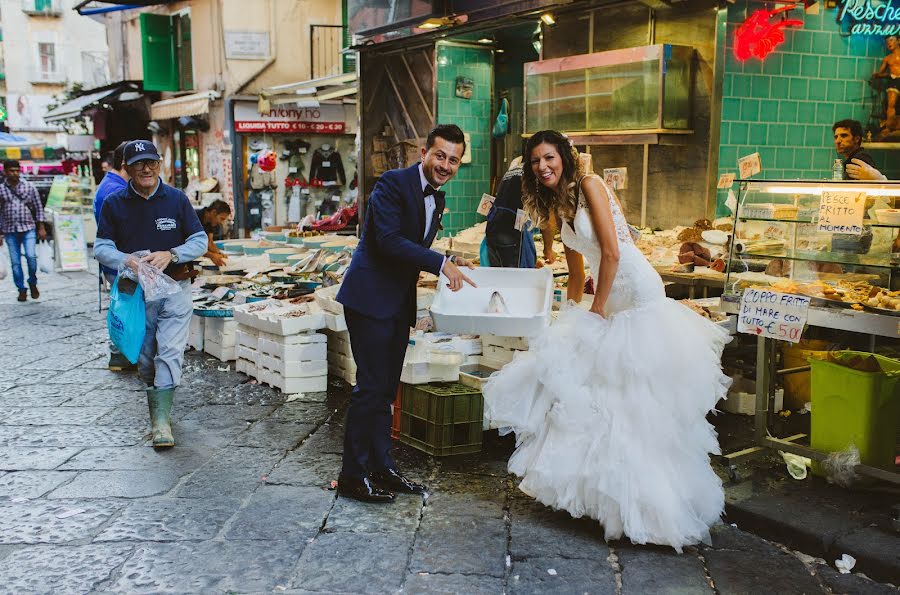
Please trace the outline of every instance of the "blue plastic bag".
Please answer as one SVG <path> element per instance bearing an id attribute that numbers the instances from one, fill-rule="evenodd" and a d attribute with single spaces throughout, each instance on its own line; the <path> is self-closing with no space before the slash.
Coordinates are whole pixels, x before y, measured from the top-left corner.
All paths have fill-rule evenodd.
<path id="1" fill-rule="evenodd" d="M 107 323 L 109 336 L 113 343 L 131 364 L 136 364 L 143 344 L 146 330 L 146 317 L 145 302 L 142 288 L 138 283 L 118 275 L 110 288 L 110 305 L 107 317 Z"/>

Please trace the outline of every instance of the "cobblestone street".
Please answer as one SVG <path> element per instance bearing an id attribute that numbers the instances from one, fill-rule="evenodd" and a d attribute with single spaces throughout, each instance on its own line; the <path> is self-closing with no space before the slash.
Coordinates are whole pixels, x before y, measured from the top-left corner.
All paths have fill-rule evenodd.
<path id="1" fill-rule="evenodd" d="M 369 505 L 337 498 L 329 486 L 339 470 L 347 389 L 334 383 L 329 390 L 286 403 L 284 394 L 254 383 L 206 354 L 189 353 L 173 414 L 177 448 L 156 453 L 149 445 L 146 397 L 136 375 L 108 372 L 105 313 L 98 313 L 97 276 L 79 273 L 41 278 L 42 299 L 19 305 L 10 281 L 3 281 L 0 299 L 0 591 L 10 593 L 308 592 L 341 593 L 888 593 L 897 591 L 855 575 L 840 575 L 828 567 L 725 524 L 715 529 L 712 547 L 689 548 L 682 556 L 663 548 L 604 542 L 599 524 L 550 511 L 519 493 L 504 466 L 514 444 L 487 433 L 485 451 L 478 455 L 439 460 L 398 445 L 398 464 L 406 473 L 429 484 L 428 498 L 399 496 L 393 505 Z"/>

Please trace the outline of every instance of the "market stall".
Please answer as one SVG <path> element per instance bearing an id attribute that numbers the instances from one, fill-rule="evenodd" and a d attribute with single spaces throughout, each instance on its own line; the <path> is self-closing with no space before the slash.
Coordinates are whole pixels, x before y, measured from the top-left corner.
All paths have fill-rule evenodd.
<path id="1" fill-rule="evenodd" d="M 736 181 L 739 196 L 734 239 L 731 246 L 722 310 L 738 315 L 738 330 L 757 336 L 755 431 L 756 447 L 725 456 L 733 475 L 736 463 L 769 447 L 815 460 L 814 470 L 833 461 L 837 455 L 849 455 L 853 472 L 900 484 L 895 465 L 898 411 L 896 386 L 885 381 L 883 395 L 860 394 L 843 381 L 833 381 L 817 384 L 817 366 L 834 365 L 839 372 L 854 348 L 872 367 L 878 362 L 861 352 L 893 353 L 900 322 L 900 304 L 897 275 L 900 210 L 895 209 L 900 192 L 899 182 L 872 183 L 848 181 L 813 182 L 770 180 Z M 809 373 L 813 367 L 810 404 L 803 409 L 811 410 L 811 433 L 785 437 L 771 436 L 776 383 L 785 384 L 791 376 Z M 811 335 L 824 340 L 822 350 L 809 353 L 809 364 L 789 365 L 784 355 L 787 343 L 796 344 Z M 883 358 L 883 362 L 860 373 L 891 379 L 896 360 Z M 830 422 L 836 417 L 842 420 L 837 428 Z"/>

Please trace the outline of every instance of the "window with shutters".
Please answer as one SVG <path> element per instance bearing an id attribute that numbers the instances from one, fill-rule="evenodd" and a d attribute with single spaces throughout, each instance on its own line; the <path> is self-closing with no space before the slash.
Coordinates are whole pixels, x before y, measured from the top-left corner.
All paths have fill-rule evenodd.
<path id="1" fill-rule="evenodd" d="M 193 89 L 193 67 L 190 24 L 190 13 L 187 12 L 175 15 L 161 15 L 142 12 L 140 19 L 142 42 L 142 58 L 145 90 L 156 91 L 180 91 Z"/>

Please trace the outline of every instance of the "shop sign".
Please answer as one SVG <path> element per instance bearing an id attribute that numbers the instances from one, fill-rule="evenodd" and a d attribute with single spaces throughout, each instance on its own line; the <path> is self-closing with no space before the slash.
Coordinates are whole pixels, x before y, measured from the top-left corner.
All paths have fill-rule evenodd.
<path id="1" fill-rule="evenodd" d="M 792 19 L 780 19 L 773 21 L 772 19 L 781 13 L 792 10 L 795 6 L 794 4 L 769 11 L 764 9 L 756 11 L 736 29 L 734 36 L 734 52 L 737 59 L 744 62 L 752 56 L 762 60 L 772 52 L 785 41 L 784 29 L 788 27 L 803 27 L 803 21 Z"/>
<path id="2" fill-rule="evenodd" d="M 807 319 L 810 302 L 809 297 L 762 289 L 746 288 L 742 297 L 738 322 L 738 332 L 796 343 L 800 341 Z"/>
<path id="3" fill-rule="evenodd" d="M 346 124 L 344 106 L 327 104 L 316 107 L 275 107 L 261 115 L 256 108 L 256 104 L 237 104 L 235 108 L 235 131 L 241 133 L 294 133 L 339 134 L 349 131 Z"/>
<path id="4" fill-rule="evenodd" d="M 865 211 L 866 197 L 866 192 L 847 192 L 823 191 L 820 202 L 818 216 L 817 232 L 848 234 L 861 235 L 863 231 L 863 219 Z"/>
<path id="5" fill-rule="evenodd" d="M 850 25 L 850 35 L 892 36 L 900 34 L 900 4 L 894 6 L 894 0 L 873 3 L 872 0 L 843 0 L 840 6 L 838 21 L 842 23 L 848 18 Z"/>

